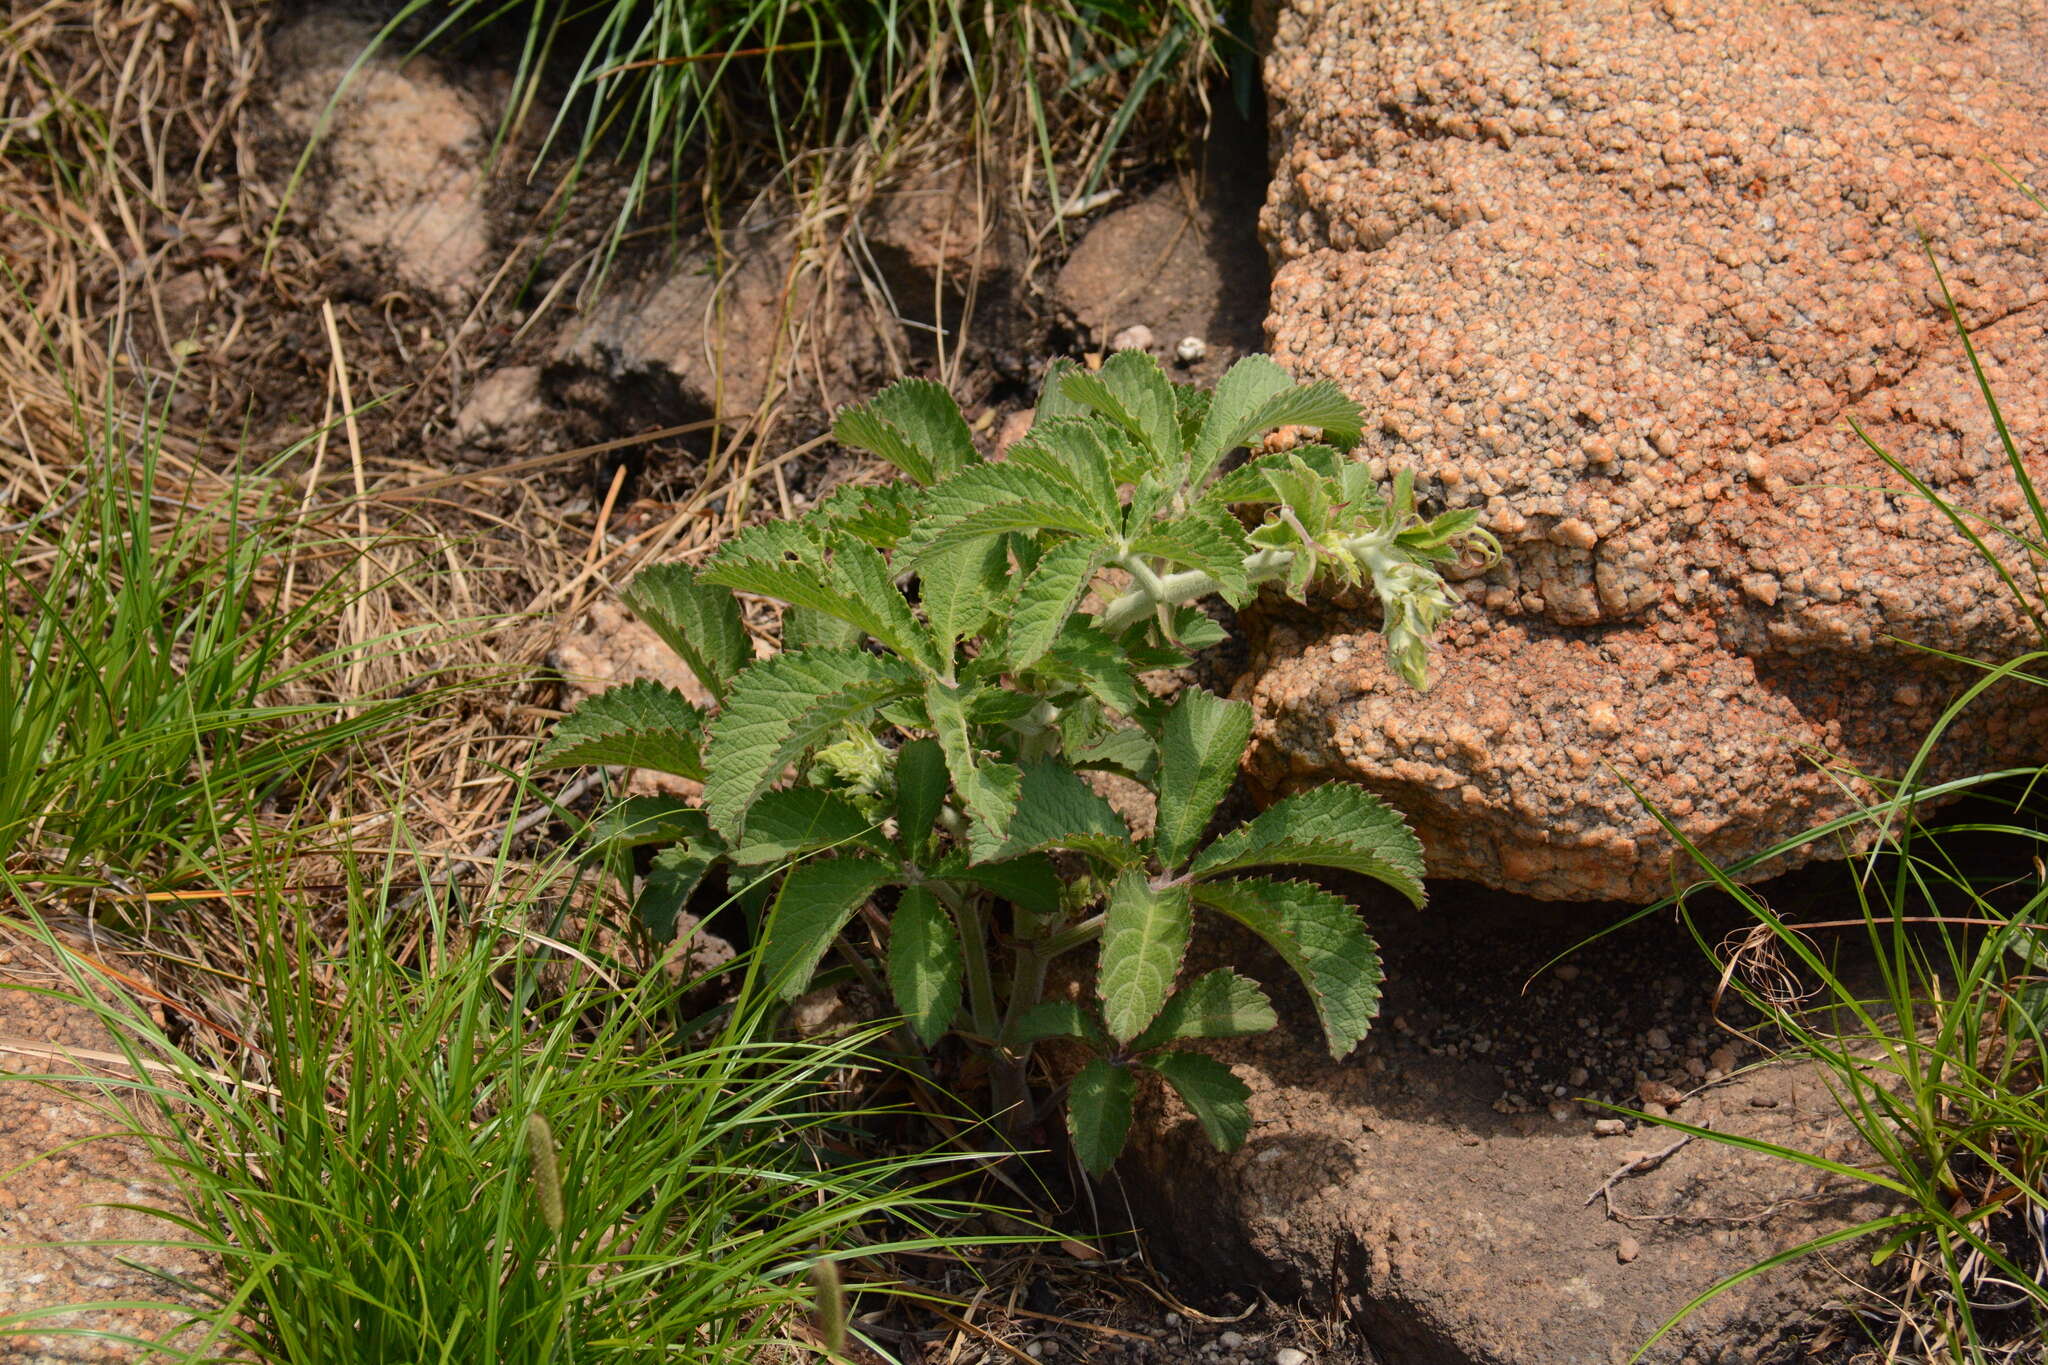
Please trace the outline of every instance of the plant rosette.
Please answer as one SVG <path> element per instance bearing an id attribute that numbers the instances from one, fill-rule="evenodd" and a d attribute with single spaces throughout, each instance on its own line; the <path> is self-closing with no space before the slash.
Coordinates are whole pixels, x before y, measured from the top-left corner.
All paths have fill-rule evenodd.
<path id="1" fill-rule="evenodd" d="M 1211 392 L 1172 383 L 1151 356 L 1124 352 L 1091 374 L 1063 361 L 1051 371 L 1030 431 L 997 462 L 982 458 L 954 401 L 935 383 L 908 380 L 837 416 L 836 439 L 885 460 L 907 477 L 884 487 L 845 487 L 801 519 L 754 527 L 693 568 L 666 563 L 639 574 L 624 599 L 683 659 L 713 699 L 701 709 L 673 689 L 642 681 L 592 697 L 562 722 L 537 760 L 542 767 L 602 764 L 652 768 L 702 783 L 701 800 L 635 797 L 597 821 L 595 853 L 624 871 L 631 849 L 656 847 L 634 908 L 653 933 L 670 936 L 687 901 L 719 869 L 755 910 L 763 980 L 784 999 L 809 989 L 835 943 L 857 975 L 890 997 L 924 1047 L 953 1032 L 990 1056 L 993 1106 L 1017 1130 L 1030 1119 L 1029 1064 L 1036 1043 L 1069 1039 L 1089 1055 L 1066 1092 L 1067 1125 L 1082 1164 L 1103 1173 L 1125 1145 L 1140 1070 L 1165 1079 L 1220 1148 L 1241 1144 L 1249 1128 L 1248 1087 L 1192 1041 L 1262 1033 L 1277 1021 L 1263 988 L 1229 968 L 1182 979 L 1195 911 L 1223 916 L 1262 938 L 1303 981 L 1333 1056 L 1344 1057 L 1362 1040 L 1378 1008 L 1378 951 L 1353 903 L 1281 869 L 1331 869 L 1373 877 L 1423 905 L 1421 846 L 1400 815 L 1364 788 L 1338 783 L 1285 799 L 1241 826 L 1207 837 L 1250 741 L 1251 708 L 1190 685 L 1164 701 L 1144 687 L 1145 674 L 1182 667 L 1224 633 L 1197 605 L 1210 597 L 1236 608 L 1269 582 L 1301 598 L 1317 582 L 1370 586 L 1379 599 L 1389 664 L 1423 688 L 1432 633 L 1458 602 L 1441 567 L 1498 548 L 1470 510 L 1422 518 L 1406 476 L 1385 493 L 1343 451 L 1360 433 L 1360 411 L 1328 381 L 1302 387 L 1264 356 L 1239 361 Z M 1154 833 L 1142 839 L 1086 781 L 1092 771 L 1140 782 L 1158 801 Z M 1045 999 L 1048 965 L 1092 945 L 1100 949 L 1088 1000 Z M 782 603 L 782 651 L 756 660 L 735 594 Z M 1282 425 L 1321 429 L 1325 442 L 1226 463 Z M 884 947 L 872 962 L 848 929 L 859 918 Z"/>

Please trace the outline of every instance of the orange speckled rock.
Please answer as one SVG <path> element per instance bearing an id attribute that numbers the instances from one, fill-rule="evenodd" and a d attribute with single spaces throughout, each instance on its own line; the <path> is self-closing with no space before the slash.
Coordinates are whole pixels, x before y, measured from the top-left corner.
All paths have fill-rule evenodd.
<path id="1" fill-rule="evenodd" d="M 1555 898 L 1639 898 L 1668 890 L 1673 848 L 1627 788 L 1631 781 L 1717 856 L 1750 855 L 1845 807 L 1842 785 L 1821 762 L 1896 775 L 1966 676 L 1896 643 L 1898 637 L 1982 658 L 2008 658 L 2036 638 L 1998 580 L 1942 516 L 1911 498 L 1847 425 L 1850 416 L 1948 498 L 2020 527 L 2025 515 L 1915 233 L 1929 235 L 2028 456 L 2048 426 L 2048 217 L 1990 164 L 2048 186 L 2048 12 L 2037 1 L 1833 7 L 1787 0 L 1589 0 L 1564 7 L 1453 0 L 1295 0 L 1280 13 L 1269 72 L 1278 168 L 1262 223 L 1278 263 L 1269 329 L 1274 354 L 1303 378 L 1335 378 L 1373 417 L 1361 453 L 1383 471 L 1412 467 L 1434 506 L 1479 507 L 1507 550 L 1446 637 L 1436 691 L 1417 697 L 1385 671 L 1366 619 L 1254 620 L 1257 779 L 1274 792 L 1341 776 L 1367 782 L 1410 810 L 1431 846 L 1435 871 Z M 1945 772 L 2042 752 L 2048 710 L 2018 689 L 1980 702 L 1939 759 Z"/>

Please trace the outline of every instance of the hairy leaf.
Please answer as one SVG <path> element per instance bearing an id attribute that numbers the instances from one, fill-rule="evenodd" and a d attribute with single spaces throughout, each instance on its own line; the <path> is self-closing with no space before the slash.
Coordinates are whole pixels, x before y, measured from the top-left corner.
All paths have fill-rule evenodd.
<path id="1" fill-rule="evenodd" d="M 647 679 L 612 688 L 585 701 L 563 720 L 533 761 L 538 769 L 593 765 L 612 765 L 650 769 L 698 781 L 706 780 L 706 766 L 702 754 L 703 714 L 677 690 Z"/>
<path id="2" fill-rule="evenodd" d="M 1340 479 L 1343 467 L 1358 467 L 1330 446 L 1311 444 L 1289 450 L 1257 455 L 1218 479 L 1204 494 L 1204 501 L 1222 505 L 1251 504 L 1271 504 L 1282 499 L 1267 475 L 1268 471 L 1287 468 L 1296 459 L 1334 481 Z M 1369 501 L 1375 508 L 1381 500 L 1373 493 Z"/>
<path id="3" fill-rule="evenodd" d="M 1190 899 L 1187 887 L 1153 888 L 1141 868 L 1126 869 L 1112 888 L 1106 913 L 1098 978 L 1104 1021 L 1114 1038 L 1126 1042 L 1150 1025 L 1170 995 L 1188 944 L 1191 920 Z"/>
<path id="4" fill-rule="evenodd" d="M 956 927 L 943 906 L 931 892 L 919 886 L 905 889 L 890 924 L 887 969 L 893 999 L 920 1040 L 929 1048 L 948 1031 L 959 1010 L 962 996 L 963 958 Z"/>
<path id="5" fill-rule="evenodd" d="M 893 550 L 910 531 L 914 512 L 920 500 L 916 485 L 900 481 L 878 486 L 850 484 L 843 485 L 817 504 L 813 514 L 821 522 L 842 531 L 878 549 Z"/>
<path id="6" fill-rule="evenodd" d="M 1167 713 L 1159 745 L 1160 763 L 1154 852 L 1166 868 L 1177 868 L 1193 850 L 1218 805 L 1236 777 L 1252 728 L 1252 708 L 1243 702 L 1225 700 L 1197 687 L 1186 687 Z"/>
<path id="7" fill-rule="evenodd" d="M 1129 1070 L 1099 1057 L 1088 1063 L 1075 1077 L 1068 1092 L 1068 1126 L 1076 1157 L 1092 1175 L 1105 1176 L 1124 1148 L 1132 1118 L 1135 1078 Z"/>
<path id="8" fill-rule="evenodd" d="M 958 642 L 976 635 L 986 623 L 991 610 L 1007 586 L 1009 567 L 1007 551 L 1002 537 L 967 543 L 925 555 L 918 564 L 919 592 L 941 659 L 950 659 Z"/>
<path id="9" fill-rule="evenodd" d="M 1119 867 L 1134 861 L 1139 854 L 1122 819 L 1072 771 L 1050 760 L 1023 766 L 1016 810 L 1005 839 L 994 840 L 979 826 L 970 830 L 973 860 L 977 863 L 1005 861 L 1029 853 L 1062 848 L 1089 853 Z"/>
<path id="10" fill-rule="evenodd" d="M 950 546 L 1011 532 L 1062 531 L 1094 539 L 1106 539 L 1113 526 L 1082 505 L 1070 487 L 1034 469 L 1004 463 L 977 465 L 927 492 L 923 513 L 905 544 L 905 551 L 918 558 Z"/>
<path id="11" fill-rule="evenodd" d="M 1199 486 L 1229 451 L 1246 444 L 1254 437 L 1281 425 L 1309 425 L 1319 427 L 1344 447 L 1355 443 L 1363 427 L 1358 407 L 1328 380 L 1300 388 L 1283 368 L 1267 357 L 1254 355 L 1238 361 L 1215 387 L 1208 414 L 1190 450 L 1189 484 Z"/>
<path id="12" fill-rule="evenodd" d="M 1012 1047 L 1021 1047 L 1055 1037 L 1078 1038 L 1104 1046 L 1108 1040 L 1092 1016 L 1077 1003 L 1065 1000 L 1042 1001 L 1019 1017 L 1003 1037 L 1004 1043 Z"/>
<path id="13" fill-rule="evenodd" d="M 880 852 L 888 847 L 875 823 L 850 802 L 833 793 L 809 786 L 764 793 L 748 812 L 743 833 L 731 855 L 734 862 L 745 865 L 787 861 L 808 852 L 856 842 Z"/>
<path id="14" fill-rule="evenodd" d="M 1187 1051 L 1169 1051 L 1148 1059 L 1145 1065 L 1165 1078 L 1182 1098 L 1218 1151 L 1231 1151 L 1241 1146 L 1250 1132 L 1251 1120 L 1249 1109 L 1250 1089 L 1223 1062 L 1204 1054 Z"/>
<path id="15" fill-rule="evenodd" d="M 1077 539 L 1065 541 L 1053 547 L 1041 559 L 1034 573 L 1020 586 L 1009 626 L 1008 663 L 1012 669 L 1028 669 L 1054 644 L 1103 561 L 1105 553 L 1100 545 Z"/>
<path id="16" fill-rule="evenodd" d="M 699 581 L 765 596 L 838 619 L 873 637 L 901 656 L 937 669 L 939 656 L 927 630 L 919 624 L 893 581 L 891 570 L 875 548 L 846 533 L 832 530 L 822 544 L 793 531 L 788 523 L 772 523 L 741 534 L 706 561 Z"/>
<path id="17" fill-rule="evenodd" d="M 944 755 L 937 741 L 926 738 L 907 741 L 898 751 L 896 767 L 898 841 L 910 857 L 918 857 L 933 834 L 938 817 L 950 787 Z"/>
<path id="18" fill-rule="evenodd" d="M 1200 976 L 1172 996 L 1142 1035 L 1131 1046 L 1132 1052 L 1143 1052 L 1180 1039 L 1248 1036 L 1265 1032 L 1277 1025 L 1277 1017 L 1267 996 L 1258 984 L 1229 969 L 1215 969 Z"/>
<path id="19" fill-rule="evenodd" d="M 752 644 L 740 616 L 737 603 L 728 589 L 699 584 L 691 567 L 681 563 L 665 563 L 641 571 L 622 595 L 623 603 L 679 655 L 700 683 L 714 696 L 722 700 L 731 677 L 753 660 Z"/>
<path id="20" fill-rule="evenodd" d="M 1096 769 L 1113 772 L 1151 786 L 1157 778 L 1159 763 L 1158 749 L 1152 738 L 1135 726 L 1113 729 L 1099 739 L 1071 754 L 1072 766 L 1083 770 Z"/>
<path id="21" fill-rule="evenodd" d="M 1083 690 L 1106 706 L 1127 716 L 1138 713 L 1147 696 L 1133 679 L 1129 657 L 1115 640 L 1088 620 L 1071 620 L 1036 666 L 1040 672 L 1060 682 Z"/>
<path id="22" fill-rule="evenodd" d="M 982 459 L 973 444 L 972 434 L 954 399 L 942 385 L 923 379 L 905 379 L 883 390 L 871 403 L 873 410 L 909 438 L 910 443 L 929 460 L 933 475 L 938 481 L 948 478 Z"/>
<path id="23" fill-rule="evenodd" d="M 807 989 L 821 959 L 854 914 L 880 887 L 895 879 L 894 870 L 880 861 L 864 857 L 813 857 L 797 863 L 785 874 L 773 906 L 762 927 L 760 948 L 762 981 L 776 998 L 793 999 Z"/>
<path id="24" fill-rule="evenodd" d="M 1142 442 L 1155 458 L 1155 469 L 1179 465 L 1181 453 L 1179 414 L 1172 386 L 1156 359 L 1144 351 L 1122 351 L 1107 358 L 1093 379 L 1115 397 L 1117 405 L 1131 419 L 1130 433 Z"/>
<path id="25" fill-rule="evenodd" d="M 843 724 L 864 718 L 882 703 L 913 693 L 922 677 L 911 664 L 857 650 L 807 650 L 775 656 L 743 671 L 735 681 L 724 709 L 712 723 L 704 795 L 714 827 L 729 837 L 737 836 L 755 799 L 803 752 L 830 737 Z"/>
<path id="26" fill-rule="evenodd" d="M 871 403 L 851 405 L 841 410 L 836 417 L 832 429 L 833 438 L 842 445 L 881 458 L 921 485 L 928 485 L 935 481 L 935 471 L 929 457 L 915 446 L 905 434 L 882 416 Z"/>
<path id="27" fill-rule="evenodd" d="M 665 849 L 655 855 L 648 874 L 634 900 L 633 913 L 657 943 L 668 943 L 676 937 L 682 910 L 716 860 L 716 854 L 693 842 L 687 841 Z"/>
<path id="28" fill-rule="evenodd" d="M 969 718 L 971 695 L 933 679 L 925 688 L 925 703 L 936 737 L 945 756 L 954 789 L 977 828 L 994 840 L 1003 840 L 1018 798 L 1019 771 L 1014 765 L 984 760 L 977 748 Z"/>
<path id="29" fill-rule="evenodd" d="M 969 863 L 964 852 L 947 854 L 931 871 L 931 877 L 988 891 L 1022 910 L 1035 914 L 1048 915 L 1060 912 L 1063 882 L 1050 860 L 1044 854 L 1031 854 L 1001 862 Z"/>
<path id="30" fill-rule="evenodd" d="M 710 826 L 704 812 L 679 797 L 645 795 L 629 797 L 604 811 L 591 825 L 587 835 L 588 843 L 595 852 L 622 851 L 654 844 L 672 844 L 685 839 L 711 840 Z"/>
<path id="31" fill-rule="evenodd" d="M 1027 437 L 1011 446 L 1005 456 L 1006 463 L 1034 470 L 1070 487 L 1101 523 L 1113 524 L 1120 518 L 1121 504 L 1117 490 L 1119 465 L 1130 463 L 1133 447 L 1126 437 L 1093 421 L 1065 420 L 1035 423 Z"/>
<path id="32" fill-rule="evenodd" d="M 1424 903 L 1422 846 L 1398 812 L 1370 792 L 1348 784 L 1332 784 L 1284 799 L 1245 825 L 1217 839 L 1198 855 L 1188 871 L 1197 879 L 1258 866 L 1303 865 L 1342 869 L 1373 877 L 1402 892 L 1418 908 Z"/>
<path id="33" fill-rule="evenodd" d="M 1151 526 L 1133 539 L 1132 548 L 1137 554 L 1160 557 L 1171 563 L 1206 572 L 1217 581 L 1219 595 L 1234 606 L 1242 603 L 1249 591 L 1244 559 L 1251 550 L 1237 521 L 1228 512 L 1214 505 L 1199 505 L 1183 517 Z"/>
<path id="34" fill-rule="evenodd" d="M 1365 1036 L 1378 1012 L 1381 970 L 1376 947 L 1354 906 L 1325 889 L 1303 882 L 1255 878 L 1198 883 L 1192 891 L 1196 902 L 1231 917 L 1266 941 L 1300 977 L 1317 1011 L 1333 1059 L 1345 1057 Z"/>

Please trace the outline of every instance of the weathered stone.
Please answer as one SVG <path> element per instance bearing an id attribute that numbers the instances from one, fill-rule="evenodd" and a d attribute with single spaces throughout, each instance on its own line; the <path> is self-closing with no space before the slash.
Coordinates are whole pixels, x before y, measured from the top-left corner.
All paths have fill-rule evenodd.
<path id="1" fill-rule="evenodd" d="M 320 233 L 357 264 L 387 266 L 405 283 L 425 289 L 450 302 L 464 301 L 480 287 L 491 242 L 481 198 L 493 115 L 475 95 L 447 80 L 438 64 L 423 58 L 400 62 L 381 55 L 354 66 L 376 35 L 375 26 L 343 17 L 316 15 L 291 24 L 273 43 L 279 75 L 275 105 L 287 129 L 299 136 L 321 138 L 298 204 L 315 219 Z"/>
<path id="2" fill-rule="evenodd" d="M 1845 423 L 1850 416 L 1951 500 L 2021 527 L 2025 513 L 1915 234 L 1927 233 L 2016 432 L 2048 428 L 2048 216 L 1991 165 L 2048 184 L 2048 15 L 2033 3 L 1840 9 L 1785 0 L 1605 0 L 1555 8 L 1464 0 L 1296 0 L 1280 14 L 1269 72 L 1279 159 L 1264 226 L 1279 265 L 1269 326 L 1274 354 L 1305 378 L 1333 377 L 1372 415 L 1362 453 L 1383 472 L 1412 467 L 1430 504 L 1480 509 L 1507 549 L 1504 564 L 1466 586 L 1470 606 L 1447 632 L 1435 693 L 1414 695 L 1377 663 L 1366 617 L 1256 623 L 1257 777 L 1275 792 L 1346 776 L 1383 790 L 1416 817 L 1438 871 L 1555 898 L 1639 898 L 1668 889 L 1673 847 L 1628 789 L 1632 782 L 1715 857 L 1749 856 L 1846 806 L 1843 788 L 1815 760 L 1896 776 L 1968 674 L 1896 644 L 1894 636 L 1982 658 L 2007 658 L 2037 638 L 2005 588 L 1943 516 L 1914 501 Z M 1935 764 L 1937 773 L 2014 758 L 2048 739 L 2037 700 L 2016 689 L 1980 701 Z"/>

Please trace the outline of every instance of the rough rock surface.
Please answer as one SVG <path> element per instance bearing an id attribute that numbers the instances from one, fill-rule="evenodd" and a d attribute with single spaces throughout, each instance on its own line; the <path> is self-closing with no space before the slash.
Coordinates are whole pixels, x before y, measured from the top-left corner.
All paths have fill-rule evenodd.
<path id="1" fill-rule="evenodd" d="M 1349 1325 L 1390 1365 L 1619 1365 L 1696 1293 L 1779 1249 L 1885 1211 L 1860 1184 L 1821 1185 L 1805 1167 L 1713 1143 L 1619 1121 L 1597 1102 L 1675 1101 L 1678 1119 L 1854 1161 L 1862 1158 L 1819 1078 L 1798 1066 L 1763 1064 L 1709 1017 L 1713 975 L 1679 928 L 1660 921 L 1599 942 L 1556 969 L 1538 970 L 1578 936 L 1575 914 L 1530 917 L 1527 905 L 1441 905 L 1421 918 L 1391 905 L 1372 914 L 1385 945 L 1390 979 L 1381 1024 L 1352 1058 L 1333 1063 L 1320 1045 L 1305 998 L 1285 985 L 1276 991 L 1282 1030 L 1216 1049 L 1251 1086 L 1253 1127 L 1244 1148 L 1222 1155 L 1164 1086 L 1147 1083 L 1120 1180 L 1139 1225 L 1158 1230 L 1151 1247 L 1183 1281 L 1263 1290 Z M 1825 1305 L 1849 1296 L 1862 1259 L 1847 1247 L 1833 1261 L 1772 1272 L 1710 1305 L 1644 1357 L 1657 1365 L 1753 1365 L 1801 1360 Z M 1226 936 L 1197 943 L 1198 967 L 1228 964 L 1276 983 L 1286 976 L 1264 951 Z M 1661 1161 L 1611 1180 L 1611 1209 L 1598 1191 L 1634 1159 L 1669 1152 Z"/>
<path id="2" fill-rule="evenodd" d="M 1296 0 L 1280 13 L 1269 74 L 1278 169 L 1262 224 L 1278 264 L 1269 328 L 1274 354 L 1301 375 L 1337 379 L 1375 419 L 1363 452 L 1384 469 L 1411 467 L 1436 506 L 1479 507 L 1506 547 L 1505 563 L 1467 588 L 1472 605 L 1447 635 L 1436 692 L 1414 696 L 1381 666 L 1365 617 L 1268 622 L 1248 689 L 1260 712 L 1256 775 L 1273 791 L 1349 776 L 1387 792 L 1418 819 L 1438 872 L 1555 898 L 1637 898 L 1667 888 L 1672 849 L 1623 782 L 1634 782 L 1714 856 L 1748 856 L 1843 806 L 1816 758 L 1896 774 L 1955 690 L 1960 676 L 1888 640 L 1893 635 L 1981 657 L 2011 656 L 2032 638 L 2001 586 L 1941 516 L 1879 488 L 1899 483 L 1846 426 L 1848 415 L 1950 498 L 2020 526 L 2023 512 L 1915 234 L 1928 233 L 2022 442 L 2048 425 L 2048 218 L 1989 163 L 2048 185 L 2048 12 L 2033 2 L 1835 6 L 1791 0 L 1606 0 L 1542 7 L 1477 0 Z M 1941 759 L 1948 770 L 2039 750 L 2048 718 L 2017 694 L 1980 702 Z"/>
<path id="3" fill-rule="evenodd" d="M 481 201 L 492 124 L 483 100 L 447 80 L 431 61 L 372 58 L 343 86 L 352 65 L 375 35 L 375 27 L 335 16 L 313 15 L 284 29 L 273 42 L 279 81 L 275 103 L 286 129 L 301 139 L 319 132 L 323 141 L 300 190 L 300 208 L 314 215 L 323 234 L 359 265 L 388 266 L 406 283 L 429 290 L 450 303 L 463 301 L 481 285 L 491 247 L 489 226 Z"/>

